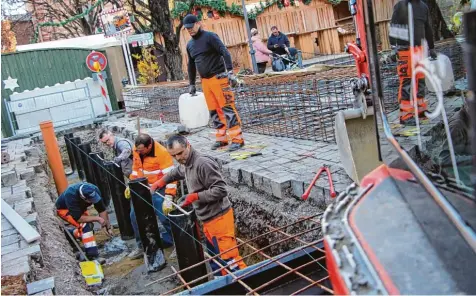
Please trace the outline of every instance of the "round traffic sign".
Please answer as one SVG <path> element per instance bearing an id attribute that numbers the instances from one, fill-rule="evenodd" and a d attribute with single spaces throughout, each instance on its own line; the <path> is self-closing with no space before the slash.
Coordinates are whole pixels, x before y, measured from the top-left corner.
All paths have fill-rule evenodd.
<path id="1" fill-rule="evenodd" d="M 93 51 L 87 56 L 86 61 L 87 68 L 94 72 L 97 72 L 97 69 L 95 69 L 95 62 L 97 62 L 98 63 L 100 67 L 100 71 L 102 71 L 106 68 L 107 64 L 107 59 L 105 55 L 99 52 Z"/>

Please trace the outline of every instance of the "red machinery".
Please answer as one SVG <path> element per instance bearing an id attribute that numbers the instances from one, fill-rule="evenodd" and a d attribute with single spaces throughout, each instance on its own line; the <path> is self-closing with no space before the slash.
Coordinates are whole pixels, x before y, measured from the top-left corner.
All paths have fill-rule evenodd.
<path id="1" fill-rule="evenodd" d="M 349 3 L 358 34 L 357 42 L 347 46 L 347 51 L 355 56 L 360 86 L 357 90 L 366 91 L 370 79 L 374 81 L 372 93 L 380 108 L 379 124 L 386 138 L 400 156 L 410 171 L 392 168 L 382 165 L 364 177 L 358 185 L 354 184 L 336 198 L 335 202 L 326 209 L 322 222 L 327 267 L 335 294 L 476 294 L 475 268 L 476 264 L 476 202 L 470 195 L 456 190 L 451 186 L 435 185 L 402 148 L 393 136 L 381 102 L 382 90 L 376 47 L 373 13 L 373 3 L 369 0 L 350 0 Z"/>

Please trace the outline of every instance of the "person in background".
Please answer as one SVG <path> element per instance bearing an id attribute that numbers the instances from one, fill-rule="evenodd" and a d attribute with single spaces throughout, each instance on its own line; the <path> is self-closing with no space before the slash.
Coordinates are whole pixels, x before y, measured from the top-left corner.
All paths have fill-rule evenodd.
<path id="1" fill-rule="evenodd" d="M 221 265 L 228 267 L 232 272 L 247 267 L 239 253 L 236 241 L 233 210 L 228 195 L 226 184 L 221 174 L 219 165 L 216 161 L 209 157 L 201 154 L 192 147 L 186 138 L 180 135 L 174 135 L 167 140 L 167 150 L 177 161 L 180 165 L 168 173 L 159 181 L 158 186 L 160 188 L 171 182 L 179 180 L 186 180 L 187 187 L 190 192 L 181 203 L 179 207 L 185 207 L 192 204 L 198 219 L 202 222 L 203 228 L 203 232 L 206 237 L 207 249 L 211 257 L 220 254 Z M 210 261 L 212 270 L 218 273 L 219 265 Z M 227 275 L 226 270 L 221 270 L 221 275 Z"/>
<path id="2" fill-rule="evenodd" d="M 294 59 L 298 51 L 294 48 L 290 47 L 290 43 L 288 37 L 284 34 L 278 30 L 277 26 L 273 26 L 271 29 L 272 33 L 269 38 L 267 44 L 267 48 L 277 55 L 283 55 L 287 54 L 292 58 Z"/>
<path id="3" fill-rule="evenodd" d="M 83 182 L 68 186 L 66 190 L 57 198 L 55 205 L 58 216 L 74 227 L 66 228 L 76 239 L 81 239 L 84 247 L 86 256 L 90 259 L 98 258 L 99 253 L 93 231 L 94 226 L 92 222 L 97 222 L 105 229 L 108 236 L 113 235 L 108 214 L 99 190 L 95 185 L 89 183 Z M 99 216 L 89 215 L 87 210 L 92 204 L 99 214 Z"/>
<path id="4" fill-rule="evenodd" d="M 252 35 L 251 39 L 253 44 L 253 48 L 255 52 L 255 56 L 258 68 L 258 73 L 261 74 L 265 72 L 267 63 L 269 59 L 269 55 L 273 53 L 272 51 L 268 49 L 262 41 L 261 37 L 257 29 L 253 28 L 252 30 L 251 28 L 251 35 Z"/>

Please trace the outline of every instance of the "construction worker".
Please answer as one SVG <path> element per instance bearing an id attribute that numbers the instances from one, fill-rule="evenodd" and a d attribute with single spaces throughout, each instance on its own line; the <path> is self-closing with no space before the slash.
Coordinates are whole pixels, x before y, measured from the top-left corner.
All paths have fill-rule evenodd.
<path id="1" fill-rule="evenodd" d="M 148 179 L 148 183 L 151 188 L 152 200 L 155 211 L 162 225 L 160 228 L 163 248 L 167 248 L 173 245 L 173 240 L 170 223 L 166 215 L 172 210 L 172 204 L 170 203 L 176 196 L 177 186 L 177 182 L 170 182 L 163 188 L 157 192 L 158 186 L 158 181 L 166 174 L 174 169 L 173 159 L 164 147 L 157 142 L 153 140 L 151 136 L 147 134 L 140 134 L 135 141 L 135 146 L 133 150 L 133 159 L 132 172 L 130 176 L 131 180 L 138 178 L 145 177 Z M 135 212 L 131 206 L 131 221 L 134 221 L 133 226 L 137 242 L 141 247 L 140 238 L 136 235 L 139 233 L 137 224 Z M 125 194 L 130 196 L 130 192 Z"/>
<path id="2" fill-rule="evenodd" d="M 108 214 L 99 190 L 95 185 L 86 182 L 70 185 L 58 198 L 55 204 L 58 216 L 70 224 L 75 227 L 68 229 L 76 239 L 81 239 L 85 249 L 85 253 L 88 259 L 97 258 L 99 254 L 95 239 L 93 232 L 93 222 L 98 222 L 101 226 L 105 228 L 107 234 L 112 237 L 112 231 Z M 88 215 L 87 208 L 93 204 L 100 216 Z"/>
<path id="3" fill-rule="evenodd" d="M 106 130 L 102 130 L 99 135 L 100 142 L 108 146 L 113 149 L 114 153 L 114 162 L 119 165 L 120 165 L 124 176 L 129 177 L 132 171 L 132 161 L 133 159 L 132 154 L 133 144 L 130 140 L 116 136 L 110 132 Z"/>
<path id="4" fill-rule="evenodd" d="M 195 82 L 197 69 L 201 77 L 202 87 L 206 100 L 214 128 L 216 129 L 216 141 L 210 149 L 215 150 L 223 146 L 228 145 L 227 130 L 232 142 L 227 151 L 234 151 L 240 149 L 244 144 L 241 126 L 241 120 L 236 109 L 234 95 L 229 86 L 235 86 L 237 82 L 235 75 L 233 73 L 233 68 L 231 56 L 226 47 L 215 33 L 203 30 L 196 16 L 189 14 L 183 20 L 183 24 L 192 38 L 187 44 L 188 62 L 188 72 L 190 87 L 190 94 L 194 95 L 196 92 Z"/>
<path id="5" fill-rule="evenodd" d="M 171 182 L 179 180 L 186 180 L 188 191 L 190 192 L 179 206 L 184 207 L 192 204 L 198 219 L 203 223 L 203 231 L 206 237 L 208 253 L 213 256 L 219 254 L 223 265 L 228 265 L 228 268 L 232 271 L 245 268 L 246 264 L 241 259 L 236 242 L 233 211 L 228 195 L 225 182 L 222 177 L 218 163 L 214 160 L 201 154 L 190 146 L 186 138 L 180 135 L 174 135 L 167 140 L 167 150 L 180 164 L 180 166 L 169 172 L 158 183 L 159 188 L 165 186 Z M 211 266 L 214 271 L 220 267 L 212 261 Z M 226 271 L 222 270 L 221 275 L 227 275 Z"/>
<path id="6" fill-rule="evenodd" d="M 424 49 L 422 43 L 425 39 L 429 48 L 429 56 L 436 60 L 437 54 L 434 48 L 434 41 L 431 26 L 429 10 L 426 4 L 420 0 L 403 0 L 396 3 L 392 16 L 389 36 L 391 45 L 396 46 L 397 54 L 397 72 L 399 76 L 399 83 L 398 100 L 400 109 L 399 118 L 401 124 L 413 126 L 417 124 L 413 114 L 415 114 L 411 82 L 412 76 L 412 65 L 423 58 Z M 417 112 L 421 121 L 427 119 L 423 112 L 427 111 L 427 104 L 424 99 L 425 91 L 425 79 L 423 74 L 419 73 L 416 76 L 415 91 L 418 108 Z M 413 28 L 408 28 L 408 4 L 411 3 L 413 12 Z M 409 34 L 409 29 L 414 31 L 414 47 L 410 49 Z M 414 61 L 411 60 L 411 51 L 414 56 Z"/>
<path id="7" fill-rule="evenodd" d="M 114 158 L 115 163 L 121 166 L 122 171 L 125 177 L 128 178 L 132 172 L 133 156 L 132 157 L 133 144 L 130 140 L 123 138 L 117 137 L 113 134 L 106 130 L 102 130 L 99 134 L 99 138 L 100 142 L 108 146 L 113 149 L 115 157 Z M 138 230 L 137 222 L 135 218 L 135 214 L 133 206 L 131 200 L 130 213 L 131 221 L 133 229 L 136 242 L 136 248 L 131 251 L 127 256 L 131 259 L 138 259 L 143 257 L 143 247 Z M 130 191 L 127 187 L 125 194 L 126 198 L 130 200 Z"/>

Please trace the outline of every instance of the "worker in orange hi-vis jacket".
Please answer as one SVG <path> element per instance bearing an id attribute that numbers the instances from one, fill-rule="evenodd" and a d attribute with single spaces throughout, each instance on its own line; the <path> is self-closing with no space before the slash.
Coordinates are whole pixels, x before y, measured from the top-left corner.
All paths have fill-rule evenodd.
<path id="1" fill-rule="evenodd" d="M 177 182 L 171 182 L 163 188 L 158 187 L 158 181 L 169 172 L 174 169 L 173 159 L 166 149 L 156 141 L 155 142 L 149 134 L 140 134 L 135 141 L 135 146 L 133 149 L 133 157 L 132 172 L 130 176 L 131 180 L 138 178 L 144 177 L 148 179 L 148 183 L 151 188 L 152 200 L 155 211 L 163 227 L 161 230 L 161 236 L 164 248 L 172 246 L 174 242 L 173 241 L 170 221 L 166 215 L 172 210 L 172 206 L 171 202 L 176 198 L 177 188 Z M 133 220 L 133 227 L 137 227 L 135 210 L 131 216 L 131 220 Z M 155 191 L 158 189 L 158 193 Z"/>

